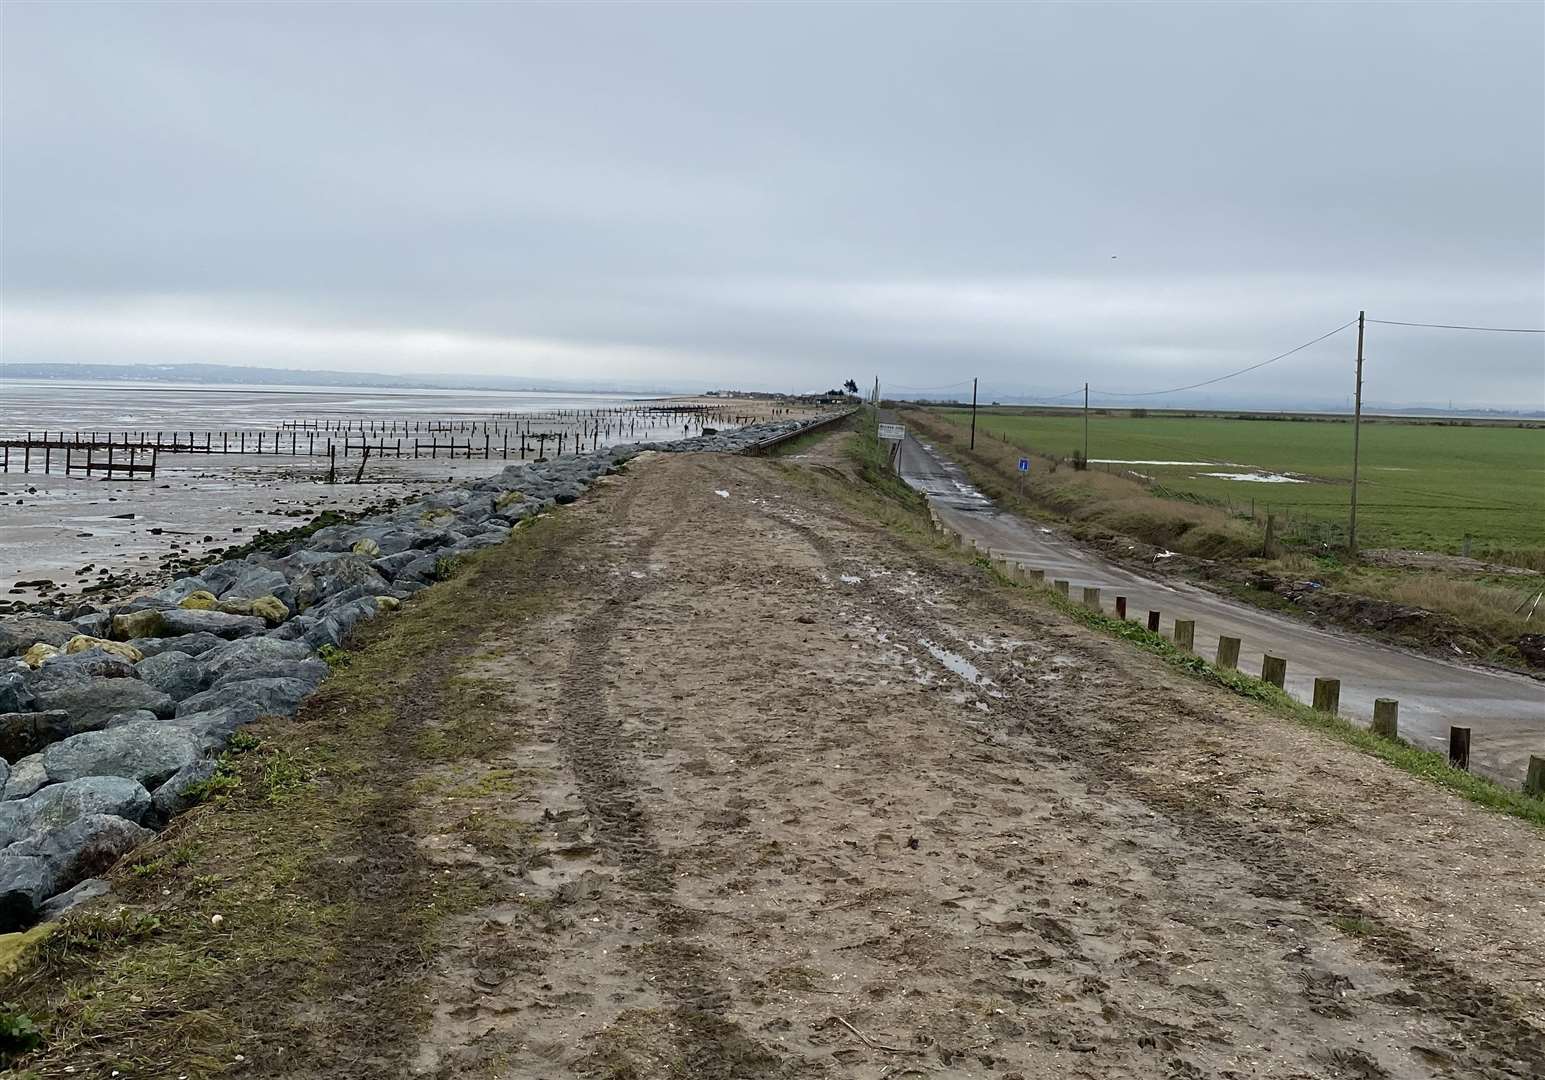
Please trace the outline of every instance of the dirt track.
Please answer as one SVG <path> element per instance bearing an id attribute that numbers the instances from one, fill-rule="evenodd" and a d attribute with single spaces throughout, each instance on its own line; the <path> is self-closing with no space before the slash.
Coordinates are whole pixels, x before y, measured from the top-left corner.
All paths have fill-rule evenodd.
<path id="1" fill-rule="evenodd" d="M 512 1080 L 974 1077 L 1537 1077 L 1545 1054 L 1545 839 L 1536 827 L 1482 810 L 1343 746 L 1179 676 L 1145 653 L 1085 630 L 938 548 L 920 518 L 851 478 L 838 436 L 787 462 L 690 455 L 645 459 L 371 630 L 369 641 L 294 721 L 259 725 L 235 795 L 192 814 L 115 877 L 123 911 L 27 980 L 20 992 L 49 1035 L 36 1075 L 508 1078 Z"/>
<path id="2" fill-rule="evenodd" d="M 432 964 L 429 1034 L 400 1064 L 431 1075 L 676 1077 L 1123 1076 L 1530 1076 L 1544 1056 L 1545 843 L 1531 827 L 1480 811 L 1360 756 L 1198 688 L 1171 686 L 1149 660 L 1061 621 L 958 564 L 905 555 L 886 535 L 818 498 L 772 463 L 686 457 L 656 461 L 569 511 L 593 520 L 564 560 L 574 602 L 508 636 L 493 627 L 475 674 L 502 697 L 521 738 L 478 764 L 488 775 L 519 778 L 514 793 L 486 800 L 527 841 L 517 859 L 429 834 L 419 850 L 443 874 L 473 865 L 504 880 L 503 898 L 455 925 Z M 928 645 L 974 664 L 976 682 L 936 660 Z"/>

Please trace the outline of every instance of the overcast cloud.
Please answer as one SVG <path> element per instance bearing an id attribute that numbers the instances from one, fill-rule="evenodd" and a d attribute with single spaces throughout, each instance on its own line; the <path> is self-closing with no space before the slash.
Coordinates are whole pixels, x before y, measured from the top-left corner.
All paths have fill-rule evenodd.
<path id="1" fill-rule="evenodd" d="M 802 389 L 879 375 L 886 387 L 937 387 L 979 374 L 990 396 L 1094 387 L 1131 392 L 1190 383 L 1267 358 L 1356 317 L 1545 327 L 1545 5 L 1524 4 L 1106 5 L 82 5 L 11 3 L 3 7 L 3 358 L 7 361 L 190 362 Z M 1377 401 L 1545 406 L 1545 341 L 1538 335 L 1467 334 L 1377 326 L 1370 331 L 1368 393 Z M 1350 388 L 1354 339 L 1350 333 L 1208 392 L 1260 400 L 1340 400 Z"/>

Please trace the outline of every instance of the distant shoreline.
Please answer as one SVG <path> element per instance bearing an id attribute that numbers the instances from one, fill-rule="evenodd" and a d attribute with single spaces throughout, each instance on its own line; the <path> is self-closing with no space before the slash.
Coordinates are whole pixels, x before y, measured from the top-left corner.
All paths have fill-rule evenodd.
<path id="1" fill-rule="evenodd" d="M 652 385 L 627 386 L 590 384 L 536 383 L 493 375 L 479 375 L 460 377 L 404 376 L 324 370 L 309 371 L 294 369 L 231 366 L 208 364 L 151 365 L 0 363 L 0 383 L 15 382 L 107 382 L 164 387 L 191 384 L 203 386 L 275 386 L 292 388 L 317 388 L 357 390 L 364 388 L 458 392 L 474 391 L 617 396 L 648 398 L 680 396 L 701 391 Z"/>

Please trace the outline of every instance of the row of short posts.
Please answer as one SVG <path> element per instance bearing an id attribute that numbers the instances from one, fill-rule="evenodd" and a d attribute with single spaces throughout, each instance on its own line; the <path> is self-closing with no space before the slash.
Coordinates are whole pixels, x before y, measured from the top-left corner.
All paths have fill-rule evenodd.
<path id="1" fill-rule="evenodd" d="M 1044 587 L 1046 571 L 998 556 L 944 523 L 930 505 L 930 515 L 936 530 L 952 535 L 957 547 L 973 551 L 985 551 L 995 568 L 1008 579 Z M 1389 740 L 1398 739 L 1398 699 L 1378 698 L 1375 702 L 1370 730 L 1376 735 Z M 1315 677 L 1311 705 L 1315 711 L 1335 716 L 1339 712 L 1340 680 L 1327 677 Z M 1469 771 L 1471 730 L 1468 726 L 1450 725 L 1448 761 L 1454 769 Z M 1545 799 L 1545 756 L 1531 754 L 1523 787 L 1526 794 Z M 1220 634 L 1215 667 L 1237 671 L 1242 639 Z M 1260 680 L 1281 689 L 1285 686 L 1287 663 L 1285 658 L 1264 653 Z M 1177 648 L 1194 653 L 1195 620 L 1175 619 L 1171 638 Z M 1102 589 L 1086 586 L 1081 591 L 1081 604 L 1096 611 L 1101 611 Z M 1070 599 L 1071 581 L 1055 578 L 1050 585 L 1059 596 Z M 1146 628 L 1153 633 L 1160 633 L 1161 611 L 1148 610 Z M 1127 619 L 1127 597 L 1119 595 L 1114 598 L 1117 619 Z"/>

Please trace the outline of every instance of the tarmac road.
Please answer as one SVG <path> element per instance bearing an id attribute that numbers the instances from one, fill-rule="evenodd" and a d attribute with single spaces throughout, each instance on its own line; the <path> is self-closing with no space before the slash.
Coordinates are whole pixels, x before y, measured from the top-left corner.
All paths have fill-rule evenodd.
<path id="1" fill-rule="evenodd" d="M 1241 638 L 1240 669 L 1258 675 L 1265 652 L 1287 659 L 1286 689 L 1295 697 L 1309 702 L 1315 676 L 1341 679 L 1340 713 L 1364 725 L 1370 722 L 1375 698 L 1398 699 L 1400 735 L 1415 745 L 1446 752 L 1450 724 L 1472 728 L 1471 769 L 1518 788 L 1523 782 L 1530 754 L 1545 754 L 1545 685 L 1527 677 L 1446 662 L 1340 632 L 1323 629 L 1229 600 L 1195 586 L 1152 578 L 1112 562 L 1049 529 L 1002 511 L 971 485 L 963 470 L 933 447 L 909 434 L 902 445 L 899 466 L 905 481 L 928 496 L 940 518 L 993 555 L 1045 570 L 1046 580 L 1067 579 L 1075 599 L 1083 586 L 1100 587 L 1103 609 L 1113 613 L 1115 595 L 1127 596 L 1128 617 L 1143 620 L 1150 609 L 1162 612 L 1161 628 L 1168 632 L 1176 617 L 1196 620 L 1196 652 L 1213 661 L 1220 634 Z"/>

